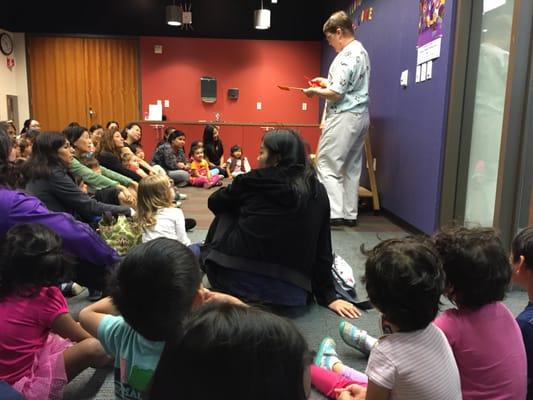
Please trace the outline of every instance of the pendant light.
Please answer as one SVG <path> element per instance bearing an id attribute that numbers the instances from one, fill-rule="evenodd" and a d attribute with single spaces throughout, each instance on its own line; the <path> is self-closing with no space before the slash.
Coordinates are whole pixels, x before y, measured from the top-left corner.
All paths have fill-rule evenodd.
<path id="1" fill-rule="evenodd" d="M 271 11 L 268 9 L 264 9 L 263 6 L 263 1 L 261 0 L 261 9 L 255 10 L 254 13 L 254 23 L 255 29 L 261 30 L 265 30 L 270 28 L 271 16 Z"/>
<path id="2" fill-rule="evenodd" d="M 166 20 L 168 25 L 173 26 L 179 26 L 182 24 L 181 17 L 182 9 L 174 3 L 174 4 L 166 6 Z"/>

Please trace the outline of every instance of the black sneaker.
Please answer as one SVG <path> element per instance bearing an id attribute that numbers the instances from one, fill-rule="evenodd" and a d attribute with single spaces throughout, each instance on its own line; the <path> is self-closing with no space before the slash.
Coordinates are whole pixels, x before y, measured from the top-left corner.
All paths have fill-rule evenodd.
<path id="1" fill-rule="evenodd" d="M 196 220 L 191 218 L 185 218 L 185 223 L 186 231 L 188 231 L 194 228 L 197 224 Z"/>
<path id="2" fill-rule="evenodd" d="M 344 219 L 342 218 L 332 218 L 334 219 L 330 219 L 330 226 L 340 226 L 344 225 Z"/>
<path id="3" fill-rule="evenodd" d="M 65 297 L 74 297 L 79 295 L 88 289 L 74 282 L 70 281 L 71 282 L 63 283 L 59 286 L 62 292 Z"/>
<path id="4" fill-rule="evenodd" d="M 358 223 L 357 219 L 343 219 L 343 224 L 346 226 L 351 227 L 355 227 L 359 224 Z"/>

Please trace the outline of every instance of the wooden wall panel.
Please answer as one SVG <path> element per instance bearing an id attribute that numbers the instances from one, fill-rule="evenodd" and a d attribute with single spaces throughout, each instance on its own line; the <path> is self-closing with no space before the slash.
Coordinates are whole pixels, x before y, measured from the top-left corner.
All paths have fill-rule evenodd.
<path id="1" fill-rule="evenodd" d="M 137 53 L 138 41 L 133 39 L 86 39 L 87 81 L 88 107 L 92 108 L 95 114 L 89 125 L 96 122 L 103 125 L 108 121 L 113 119 L 118 120 L 122 127 L 128 122 L 139 119 L 138 87 L 138 58 Z"/>
<path id="2" fill-rule="evenodd" d="M 31 95 L 30 99 L 31 103 L 30 110 L 32 117 L 39 120 L 43 130 L 61 130 L 71 121 L 86 122 L 86 77 L 84 63 L 84 46 L 83 39 L 74 38 L 36 37 L 31 37 L 28 43 Z"/>
<path id="3" fill-rule="evenodd" d="M 31 115 L 40 121 L 43 130 L 61 130 L 72 120 L 88 127 L 94 123 L 104 124 L 111 119 L 118 120 L 122 127 L 127 121 L 139 119 L 138 94 L 138 74 L 137 39 L 111 39 L 52 37 L 40 37 L 36 36 L 29 39 L 28 44 L 31 96 Z M 91 108 L 94 113 L 91 118 L 89 111 Z"/>

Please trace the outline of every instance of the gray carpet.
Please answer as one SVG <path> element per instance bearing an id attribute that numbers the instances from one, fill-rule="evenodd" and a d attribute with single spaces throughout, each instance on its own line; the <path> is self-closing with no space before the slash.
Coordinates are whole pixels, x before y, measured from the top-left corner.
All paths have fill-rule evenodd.
<path id="1" fill-rule="evenodd" d="M 311 349 L 317 350 L 322 339 L 326 336 L 331 336 L 336 340 L 339 356 L 346 364 L 363 371 L 366 366 L 366 358 L 343 343 L 338 332 L 338 324 L 342 319 L 323 307 L 317 306 L 312 306 L 307 308 L 295 309 L 285 313 L 287 317 L 294 321 L 307 340 Z M 370 233 L 341 228 L 332 231 L 332 236 L 334 251 L 345 259 L 353 267 L 356 278 L 360 278 L 364 270 L 364 258 L 359 249 L 362 244 L 371 247 L 384 239 L 401 236 L 399 232 Z M 85 371 L 66 387 L 65 399 L 114 399 L 113 376 L 111 368 L 104 370 L 97 370 L 89 369 Z M 366 330 L 372 335 L 379 335 L 378 318 L 378 313 L 372 310 L 353 322 L 359 327 Z M 505 302 L 515 315 L 519 313 L 527 303 L 527 293 L 520 291 L 510 291 Z M 89 303 L 83 294 L 76 298 L 69 300 L 72 314 L 76 317 L 80 309 Z M 192 241 L 202 240 L 206 235 L 206 230 L 197 230 L 189 235 Z M 361 298 L 367 298 L 363 286 L 358 284 L 358 293 Z M 312 396 L 313 399 L 324 399 L 315 391 Z M 451 305 L 444 301 L 443 308 L 447 308 Z"/>

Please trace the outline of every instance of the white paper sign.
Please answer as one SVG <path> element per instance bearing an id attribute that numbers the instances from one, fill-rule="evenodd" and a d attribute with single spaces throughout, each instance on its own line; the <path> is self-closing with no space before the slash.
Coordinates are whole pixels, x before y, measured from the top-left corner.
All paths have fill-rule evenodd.
<path id="1" fill-rule="evenodd" d="M 425 63 L 421 65 L 421 73 L 420 71 L 421 76 L 420 77 L 420 81 L 425 81 L 426 79 L 426 77 L 427 67 Z"/>
<path id="2" fill-rule="evenodd" d="M 149 112 L 147 120 L 156 121 L 161 121 L 162 119 L 162 105 L 160 104 L 149 104 Z"/>
<path id="3" fill-rule="evenodd" d="M 417 49 L 417 65 L 421 64 L 434 59 L 440 57 L 441 47 L 442 38 L 438 38 L 422 46 Z"/>
<path id="4" fill-rule="evenodd" d="M 433 61 L 429 61 L 427 62 L 426 79 L 428 80 L 432 78 L 432 65 Z"/>
<path id="5" fill-rule="evenodd" d="M 419 65 L 416 66 L 415 81 L 416 83 L 420 82 L 420 76 L 421 66 Z"/>
<path id="6" fill-rule="evenodd" d="M 406 87 L 408 84 L 408 70 L 404 70 L 403 72 L 402 70 L 400 82 L 401 86 Z"/>

